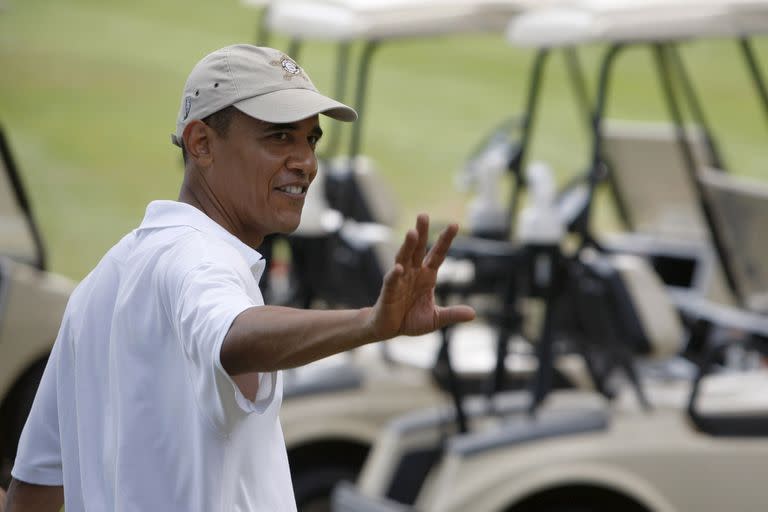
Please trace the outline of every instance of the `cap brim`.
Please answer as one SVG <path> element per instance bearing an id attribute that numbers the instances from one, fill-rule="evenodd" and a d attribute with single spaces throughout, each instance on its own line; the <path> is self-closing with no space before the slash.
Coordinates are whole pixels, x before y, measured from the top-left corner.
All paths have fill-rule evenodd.
<path id="1" fill-rule="evenodd" d="M 284 89 L 246 99 L 234 104 L 237 109 L 254 118 L 273 123 L 285 123 L 296 122 L 318 114 L 323 114 L 340 121 L 351 122 L 357 120 L 357 114 L 354 109 L 312 90 L 296 88 L 298 89 Z"/>

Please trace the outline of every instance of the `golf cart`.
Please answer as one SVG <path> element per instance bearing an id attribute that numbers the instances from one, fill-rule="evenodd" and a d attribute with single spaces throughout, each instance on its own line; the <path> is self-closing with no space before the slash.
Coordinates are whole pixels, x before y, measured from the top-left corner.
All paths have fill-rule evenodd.
<path id="1" fill-rule="evenodd" d="M 695 159 L 690 138 L 679 114 L 679 101 L 666 81 L 681 76 L 669 66 L 679 40 L 709 37 L 737 38 L 747 54 L 749 35 L 763 31 L 768 4 L 755 1 L 701 2 L 692 10 L 690 2 L 625 2 L 582 2 L 571 7 L 526 13 L 513 20 L 509 37 L 517 44 L 527 43 L 539 46 L 543 55 L 561 46 L 600 42 L 610 45 L 600 74 L 593 116 L 594 144 L 583 204 L 586 208 L 560 218 L 578 233 L 578 249 L 573 253 L 551 253 L 551 261 L 562 258 L 567 266 L 550 265 L 550 283 L 561 283 L 543 294 L 548 308 L 538 345 L 539 374 L 531 393 L 495 393 L 491 400 L 465 400 L 462 404 L 470 426 L 465 434 L 457 425 L 462 412 L 440 409 L 416 412 L 393 421 L 378 440 L 355 486 L 342 486 L 336 491 L 334 511 L 364 511 L 609 511 L 761 510 L 765 500 L 760 480 L 749 476 L 768 470 L 768 405 L 764 395 L 768 374 L 763 368 L 708 374 L 713 368 L 726 366 L 722 355 L 740 345 L 750 356 L 767 353 L 768 323 L 764 310 L 765 284 L 759 258 L 766 253 L 755 235 L 768 217 L 768 189 L 715 171 L 702 170 Z M 674 125 L 674 134 L 702 222 L 737 308 L 716 304 L 695 293 L 669 293 L 639 259 L 617 255 L 593 236 L 588 221 L 595 187 L 606 178 L 603 147 L 603 118 L 610 67 L 622 47 L 645 44 L 653 49 Z M 595 344 L 583 351 L 598 393 L 547 390 L 546 367 L 551 364 L 558 335 Z M 631 366 L 624 366 L 626 385 L 612 386 L 609 374 L 601 370 L 600 352 L 639 356 L 675 354 L 687 345 L 697 345 L 701 366 L 692 380 L 689 366 L 678 359 L 632 374 Z M 753 282 L 743 287 L 745 276 Z"/>
<path id="2" fill-rule="evenodd" d="M 74 283 L 63 277 L 47 271 L 46 254 L 19 171 L 15 164 L 6 135 L 0 126 L 0 241 L 0 360 L 0 487 L 7 487 L 19 437 L 28 414 L 51 347 L 57 335 L 62 315 Z"/>
<path id="3" fill-rule="evenodd" d="M 355 478 L 374 440 L 387 421 L 403 413 L 446 402 L 453 377 L 436 371 L 435 354 L 442 345 L 460 363 L 454 368 L 473 391 L 483 390 L 495 363 L 496 332 L 484 322 L 453 328 L 450 349 L 438 335 L 392 340 L 381 346 L 367 347 L 286 373 L 284 402 L 281 417 L 299 509 L 322 510 L 335 483 L 343 479 Z M 391 201 L 387 199 L 369 160 L 361 156 L 362 121 L 353 125 L 348 153 L 340 157 L 341 137 L 338 126 L 330 127 L 327 148 L 316 181 L 310 189 L 299 230 L 287 239 L 294 260 L 298 265 L 296 281 L 312 287 L 312 299 L 303 305 L 355 306 L 368 305 L 375 301 L 383 272 L 393 262 L 390 235 L 395 219 Z M 451 0 L 422 2 L 389 1 L 384 2 L 304 0 L 270 3 L 265 23 L 270 32 L 288 36 L 298 41 L 319 37 L 338 43 L 340 62 L 335 96 L 343 100 L 353 42 L 361 39 L 363 47 L 358 68 L 354 106 L 364 119 L 364 102 L 373 51 L 388 41 L 476 31 L 501 30 L 509 18 L 531 2 L 484 2 Z M 504 388 L 519 387 L 534 369 L 530 347 L 523 342 L 524 348 L 506 358 Z M 445 269 L 455 280 L 461 278 L 461 265 Z M 340 288 L 362 288 L 364 292 L 349 292 Z M 301 47 L 296 43 L 291 54 L 295 56 Z M 312 255 L 310 262 L 301 255 Z"/>

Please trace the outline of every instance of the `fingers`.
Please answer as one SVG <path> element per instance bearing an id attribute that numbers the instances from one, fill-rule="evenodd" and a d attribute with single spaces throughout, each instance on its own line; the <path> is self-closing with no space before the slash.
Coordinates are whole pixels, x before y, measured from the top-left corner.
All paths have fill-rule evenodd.
<path id="1" fill-rule="evenodd" d="M 413 255 L 412 262 L 415 267 L 421 267 L 425 256 L 428 237 L 429 221 L 429 217 L 425 214 L 418 214 L 416 224 L 416 229 L 418 237 L 417 243 Z"/>
<path id="2" fill-rule="evenodd" d="M 431 248 L 424 261 L 424 265 L 434 270 L 437 270 L 443 262 L 445 258 L 451 243 L 458 232 L 458 225 L 454 224 L 451 224 L 441 233 L 437 241 Z"/>
<path id="3" fill-rule="evenodd" d="M 406 233 L 404 241 L 400 247 L 395 258 L 395 262 L 403 267 L 410 266 L 413 259 L 413 255 L 415 251 L 418 241 L 418 233 L 412 229 Z"/>
<path id="4" fill-rule="evenodd" d="M 440 307 L 437 308 L 437 328 L 440 329 L 453 324 L 463 322 L 467 322 L 473 320 L 476 315 L 475 311 L 472 307 L 465 305 L 454 305 L 456 306 Z"/>

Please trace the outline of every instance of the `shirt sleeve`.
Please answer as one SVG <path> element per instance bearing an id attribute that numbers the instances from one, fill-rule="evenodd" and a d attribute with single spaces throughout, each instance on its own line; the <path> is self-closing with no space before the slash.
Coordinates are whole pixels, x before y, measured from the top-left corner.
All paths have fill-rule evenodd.
<path id="1" fill-rule="evenodd" d="M 57 371 L 59 355 L 62 343 L 60 339 L 55 343 L 36 393 L 34 401 L 19 441 L 17 454 L 11 475 L 18 480 L 32 484 L 54 486 L 63 485 L 62 456 L 60 438 L 57 390 Z M 62 327 L 61 332 L 66 330 Z"/>
<path id="2" fill-rule="evenodd" d="M 170 298 L 170 313 L 174 329 L 186 360 L 189 375 L 200 407 L 218 429 L 228 431 L 234 422 L 248 414 L 263 412 L 271 403 L 275 393 L 276 373 L 259 374 L 259 390 L 253 402 L 245 397 L 221 364 L 220 356 L 222 343 L 235 318 L 246 310 L 259 305 L 247 293 L 249 284 L 241 271 L 226 265 L 207 262 L 196 266 L 182 276 Z"/>

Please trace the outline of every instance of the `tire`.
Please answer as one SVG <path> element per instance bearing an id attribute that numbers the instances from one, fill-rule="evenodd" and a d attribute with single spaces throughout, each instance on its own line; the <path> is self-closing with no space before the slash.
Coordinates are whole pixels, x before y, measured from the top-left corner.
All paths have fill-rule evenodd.
<path id="1" fill-rule="evenodd" d="M 359 469 L 351 467 L 328 465 L 330 466 L 318 466 L 309 468 L 295 475 L 293 483 L 298 512 L 331 512 L 330 501 L 331 492 L 337 484 L 343 481 L 355 482 Z"/>
<path id="2" fill-rule="evenodd" d="M 0 428 L 2 432 L 2 453 L 0 453 L 0 487 L 7 488 L 10 481 L 11 471 L 17 450 L 19 438 L 27 419 L 46 365 L 45 358 L 31 367 L 16 383 L 9 394 L 3 407 L 3 424 Z"/>
<path id="3" fill-rule="evenodd" d="M 556 492 L 542 494 L 506 509 L 506 512 L 650 512 L 647 508 L 629 497 L 610 490 L 584 487 L 559 488 Z"/>
<path id="4" fill-rule="evenodd" d="M 610 512 L 613 510 L 611 508 L 607 508 L 603 505 L 597 504 L 587 505 L 589 504 L 581 504 L 577 505 L 566 505 L 550 507 L 545 509 L 541 509 L 540 512 Z"/>

